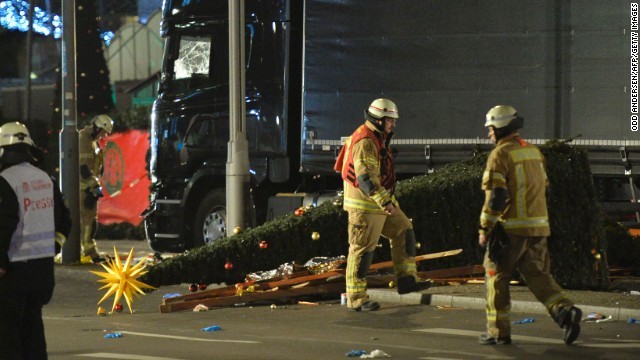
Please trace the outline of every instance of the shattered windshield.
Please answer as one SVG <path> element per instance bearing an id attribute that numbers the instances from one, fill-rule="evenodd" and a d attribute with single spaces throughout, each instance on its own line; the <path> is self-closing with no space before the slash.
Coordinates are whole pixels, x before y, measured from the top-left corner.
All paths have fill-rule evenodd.
<path id="1" fill-rule="evenodd" d="M 184 37 L 180 39 L 180 43 L 178 57 L 175 62 L 174 68 L 176 80 L 198 76 L 208 77 L 209 73 L 209 59 L 211 55 L 211 42 L 209 38 L 205 37 Z"/>

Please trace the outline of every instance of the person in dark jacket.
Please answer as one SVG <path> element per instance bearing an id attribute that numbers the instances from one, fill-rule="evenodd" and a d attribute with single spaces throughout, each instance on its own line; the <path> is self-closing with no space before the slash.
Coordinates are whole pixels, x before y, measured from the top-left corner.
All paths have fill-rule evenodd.
<path id="1" fill-rule="evenodd" d="M 37 161 L 34 155 L 34 144 L 26 127 L 22 123 L 15 122 L 5 124 L 0 127 L 0 357 L 4 359 L 47 359 L 46 342 L 41 308 L 48 303 L 52 296 L 55 283 L 54 273 L 55 235 L 66 237 L 70 234 L 71 223 L 69 211 L 58 188 L 47 174 L 35 166 Z"/>

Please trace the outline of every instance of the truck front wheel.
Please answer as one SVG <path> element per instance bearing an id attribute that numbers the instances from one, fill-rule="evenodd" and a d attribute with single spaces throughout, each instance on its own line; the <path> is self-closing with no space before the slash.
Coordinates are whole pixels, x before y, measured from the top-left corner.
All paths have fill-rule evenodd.
<path id="1" fill-rule="evenodd" d="M 211 244 L 217 240 L 226 236 L 226 196 L 223 190 L 215 190 L 206 195 L 198 207 L 194 221 L 193 232 L 193 247 L 197 247 Z"/>

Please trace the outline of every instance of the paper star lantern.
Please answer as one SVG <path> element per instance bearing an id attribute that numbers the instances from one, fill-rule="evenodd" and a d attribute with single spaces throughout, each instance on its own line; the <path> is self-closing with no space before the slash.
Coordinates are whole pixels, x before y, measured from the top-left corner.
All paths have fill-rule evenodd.
<path id="1" fill-rule="evenodd" d="M 98 290 L 109 289 L 98 303 L 99 304 L 112 295 L 114 295 L 114 301 L 112 307 L 112 312 L 116 307 L 123 295 L 131 313 L 133 313 L 131 305 L 134 300 L 132 295 L 144 294 L 143 289 L 157 289 L 137 280 L 138 277 L 146 273 L 144 264 L 146 259 L 141 259 L 136 265 L 132 266 L 133 252 L 133 247 L 123 265 L 121 261 L 114 246 L 114 258 L 100 264 L 107 272 L 91 271 L 95 275 L 102 277 L 98 282 L 106 284 Z"/>

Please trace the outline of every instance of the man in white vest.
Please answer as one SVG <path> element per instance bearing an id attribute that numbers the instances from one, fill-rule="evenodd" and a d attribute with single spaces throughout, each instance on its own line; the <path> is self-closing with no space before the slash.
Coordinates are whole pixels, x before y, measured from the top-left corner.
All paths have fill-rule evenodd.
<path id="1" fill-rule="evenodd" d="M 68 236 L 70 228 L 69 212 L 57 187 L 46 173 L 35 166 L 37 161 L 33 151 L 35 146 L 26 127 L 22 123 L 15 122 L 5 124 L 0 127 L 0 350 L 2 358 L 15 359 L 47 359 L 45 334 L 42 318 L 42 307 L 50 301 L 54 287 L 54 267 L 53 262 L 56 232 L 61 236 Z"/>

